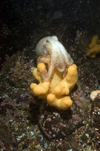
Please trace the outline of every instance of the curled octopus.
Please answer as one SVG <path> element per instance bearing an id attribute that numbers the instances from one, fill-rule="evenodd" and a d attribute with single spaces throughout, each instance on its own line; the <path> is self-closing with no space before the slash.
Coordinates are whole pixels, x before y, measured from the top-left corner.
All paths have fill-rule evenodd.
<path id="1" fill-rule="evenodd" d="M 62 44 L 59 42 L 57 37 L 55 36 L 50 36 L 46 37 L 42 39 L 38 42 L 35 50 L 37 55 L 39 56 L 37 60 L 37 64 L 39 63 L 43 63 L 47 64 L 47 69 L 43 70 L 42 69 L 41 75 L 43 79 L 43 81 L 50 81 L 51 78 L 54 72 L 54 69 L 56 69 L 63 74 L 63 78 L 66 75 L 68 67 L 73 64 L 73 60 L 70 55 Z"/>

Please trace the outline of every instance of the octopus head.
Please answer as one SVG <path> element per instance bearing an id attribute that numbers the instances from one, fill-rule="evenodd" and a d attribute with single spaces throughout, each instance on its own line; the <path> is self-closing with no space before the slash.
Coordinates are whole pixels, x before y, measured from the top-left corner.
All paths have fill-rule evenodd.
<path id="1" fill-rule="evenodd" d="M 50 53 L 48 51 L 48 47 L 50 47 L 50 42 L 53 41 L 58 41 L 58 38 L 55 36 L 51 36 L 53 37 L 46 37 L 41 39 L 38 43 L 36 47 L 35 51 L 38 57 L 39 56 L 46 56 Z"/>

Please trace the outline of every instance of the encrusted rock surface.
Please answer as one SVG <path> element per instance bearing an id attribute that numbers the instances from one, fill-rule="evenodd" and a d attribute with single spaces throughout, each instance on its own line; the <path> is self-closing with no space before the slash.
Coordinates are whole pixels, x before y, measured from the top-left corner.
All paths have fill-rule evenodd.
<path id="1" fill-rule="evenodd" d="M 91 112 L 92 112 L 91 125 L 92 129 L 91 130 L 91 135 L 92 133 L 91 137 L 93 137 L 96 144 L 96 149 L 99 150 L 100 150 L 100 93 L 99 93 L 92 103 L 92 107 Z"/>
<path id="2" fill-rule="evenodd" d="M 98 123 L 99 116 L 98 112 L 99 108 L 99 98 L 93 102 L 90 99 L 90 94 L 91 90 L 99 89 L 99 74 L 97 74 L 96 70 L 99 63 L 99 57 L 93 60 L 86 57 L 84 52 L 82 51 L 77 52 L 78 45 L 74 47 L 70 47 L 68 51 L 73 55 L 75 55 L 75 62 L 78 67 L 79 80 L 75 88 L 71 91 L 70 95 L 73 101 L 73 104 L 71 108 L 65 111 L 60 111 L 54 108 L 47 105 L 46 100 L 42 100 L 38 98 L 33 96 L 30 92 L 29 86 L 31 82 L 37 82 L 32 75 L 31 69 L 36 68 L 36 56 L 32 57 L 32 54 L 34 54 L 34 51 L 30 50 L 30 48 L 25 49 L 21 52 L 19 52 L 11 57 L 8 58 L 3 67 L 0 76 L 1 80 L 0 89 L 1 94 L 0 101 L 0 113 L 1 117 L 0 128 L 1 135 L 0 140 L 0 147 L 5 150 L 13 148 L 15 150 L 38 150 L 39 148 L 45 150 L 67 150 L 64 148 L 70 149 L 77 150 L 92 150 L 100 148 L 98 135 L 100 135 Z M 6 131 L 5 135 L 2 134 Z M 92 105 L 92 110 L 90 109 Z M 11 138 L 11 141 L 8 140 Z"/>

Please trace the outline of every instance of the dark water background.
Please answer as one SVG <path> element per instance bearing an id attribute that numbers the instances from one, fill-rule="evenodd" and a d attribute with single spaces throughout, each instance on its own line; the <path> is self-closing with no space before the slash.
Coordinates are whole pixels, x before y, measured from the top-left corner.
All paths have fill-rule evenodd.
<path id="1" fill-rule="evenodd" d="M 34 1 L 28 0 L 23 0 L 25 1 L 17 0 L 5 0 L 1 2 L 1 7 L 0 11 L 1 17 L 0 21 L 1 27 L 0 39 L 1 44 L 0 51 L 0 66 L 5 60 L 5 55 L 9 55 L 10 56 L 19 50 L 21 51 L 21 50 L 27 46 L 31 45 L 36 40 L 38 40 L 37 36 L 37 29 L 39 33 L 40 32 L 44 33 L 44 31 L 48 28 L 49 34 L 57 34 L 56 29 L 52 32 L 48 27 L 53 26 L 59 26 L 59 24 L 67 24 L 70 26 L 69 31 L 71 30 L 72 31 L 73 29 L 73 33 L 72 37 L 75 37 L 74 32 L 81 29 L 86 30 L 90 33 L 92 34 L 94 33 L 95 34 L 99 32 L 100 28 L 99 26 L 100 22 L 100 2 L 99 0 L 93 1 L 95 0 L 55 0 L 57 1 L 51 0 L 32 0 Z M 41 37 L 43 37 L 42 34 Z"/>

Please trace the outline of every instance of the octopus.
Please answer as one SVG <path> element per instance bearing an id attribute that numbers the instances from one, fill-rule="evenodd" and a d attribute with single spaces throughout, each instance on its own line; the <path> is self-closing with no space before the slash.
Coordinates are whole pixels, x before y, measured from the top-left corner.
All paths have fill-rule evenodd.
<path id="1" fill-rule="evenodd" d="M 62 44 L 59 42 L 57 37 L 55 36 L 49 36 L 47 37 L 46 37 L 40 40 L 37 44 L 35 51 L 38 57 L 37 62 L 37 64 L 41 63 L 45 63 L 47 67 L 46 69 L 41 71 L 41 76 L 44 82 L 45 81 L 50 81 L 51 78 L 53 74 L 55 69 L 56 69 L 63 74 L 63 76 L 64 78 L 67 72 L 68 67 L 73 64 L 73 60 L 70 55 Z"/>

